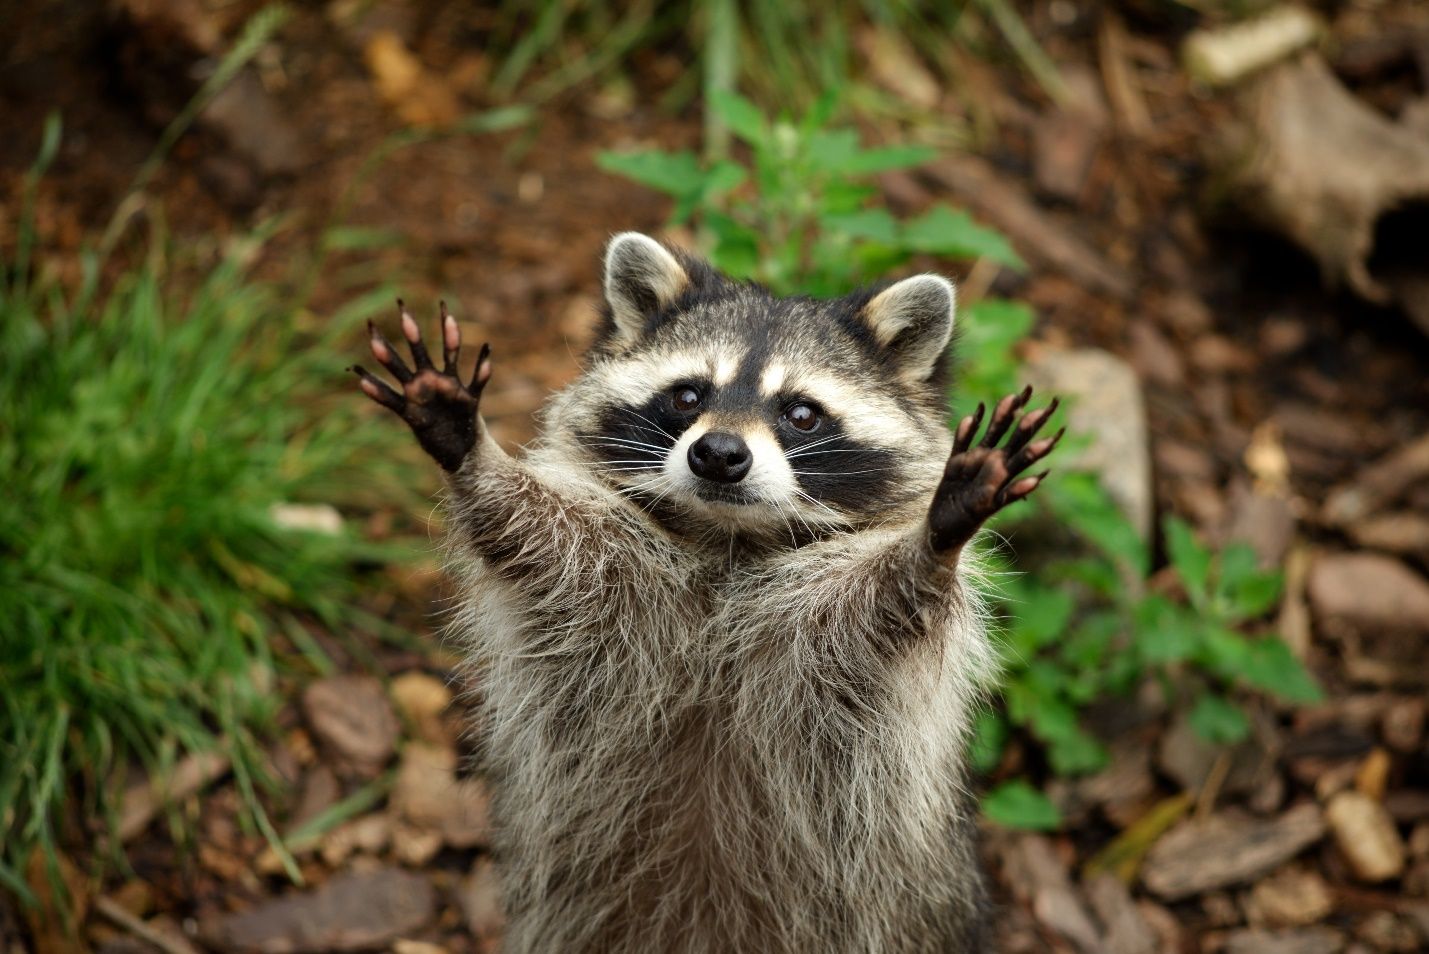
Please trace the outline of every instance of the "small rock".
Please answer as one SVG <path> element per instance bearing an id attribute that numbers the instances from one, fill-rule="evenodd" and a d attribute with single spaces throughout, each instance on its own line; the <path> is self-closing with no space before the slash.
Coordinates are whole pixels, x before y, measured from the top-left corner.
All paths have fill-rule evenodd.
<path id="1" fill-rule="evenodd" d="M 302 827 L 335 804 L 343 795 L 341 784 L 332 771 L 325 765 L 318 763 L 304 774 L 298 804 L 288 820 L 287 828 L 290 833 Z"/>
<path id="2" fill-rule="evenodd" d="M 263 175 L 290 175 L 303 169 L 304 161 L 297 128 L 281 111 L 264 87 L 257 73 L 252 69 L 244 69 L 212 99 L 200 115 L 199 121 L 222 135 L 234 151 L 240 154 Z"/>
<path id="3" fill-rule="evenodd" d="M 314 532 L 329 536 L 337 536 L 342 532 L 343 520 L 336 508 L 328 504 L 303 504 L 279 503 L 270 507 L 269 514 L 274 523 L 283 528 Z"/>
<path id="4" fill-rule="evenodd" d="M 468 876 L 462 880 L 460 891 L 460 904 L 465 917 L 467 929 L 480 944 L 488 945 L 500 938 L 504 929 L 504 916 L 501 905 L 501 892 L 498 872 L 490 857 L 481 857 L 475 863 Z"/>
<path id="5" fill-rule="evenodd" d="M 391 836 L 391 822 L 387 814 L 373 813 L 348 821 L 329 832 L 322 838 L 320 852 L 324 861 L 329 867 L 336 868 L 355 852 L 375 855 L 381 852 L 389 843 Z"/>
<path id="6" fill-rule="evenodd" d="M 1378 910 L 1367 914 L 1355 927 L 1355 936 L 1381 951 L 1398 952 L 1422 952 L 1420 932 L 1410 920 L 1387 910 Z"/>
<path id="7" fill-rule="evenodd" d="M 1252 879 L 1280 865 L 1323 837 L 1326 825 L 1317 806 L 1303 803 L 1275 819 L 1261 820 L 1227 813 L 1185 822 L 1174 828 L 1155 843 L 1148 854 L 1144 868 L 1143 878 L 1148 889 L 1159 897 L 1176 900 Z"/>
<path id="8" fill-rule="evenodd" d="M 1070 399 L 1065 412 L 1068 430 L 1091 438 L 1089 444 L 1063 463 L 1062 467 L 1093 472 L 1144 540 L 1149 537 L 1152 518 L 1152 488 L 1144 401 L 1136 374 L 1128 364 L 1108 352 L 1095 349 L 1065 351 L 1047 348 L 1035 356 L 1025 368 L 1028 380 L 1046 393 L 1062 395 Z"/>
<path id="9" fill-rule="evenodd" d="M 245 912 L 223 915 L 201 923 L 199 933 L 205 943 L 224 951 L 264 954 L 359 950 L 383 946 L 400 936 L 417 931 L 434 916 L 437 894 L 426 878 L 391 867 L 367 873 L 338 875 L 316 891 L 291 893 L 259 904 Z"/>
<path id="10" fill-rule="evenodd" d="M 425 741 L 440 745 L 449 742 L 441 717 L 452 701 L 452 692 L 445 682 L 421 671 L 411 671 L 399 675 L 392 680 L 390 691 L 397 708 L 405 718 L 413 724 L 419 737 Z"/>
<path id="11" fill-rule="evenodd" d="M 1322 623 L 1359 629 L 1392 631 L 1419 634 L 1429 633 L 1429 583 L 1399 561 L 1375 553 L 1328 553 L 1318 556 L 1312 563 L 1308 583 L 1308 594 L 1316 619 Z"/>
<path id="12" fill-rule="evenodd" d="M 1046 927 L 1057 934 L 1070 940 L 1081 950 L 1090 954 L 1097 954 L 1105 949 L 1099 931 L 1075 891 L 1069 887 L 1047 887 L 1037 891 L 1033 899 L 1032 909 L 1035 918 Z"/>
<path id="13" fill-rule="evenodd" d="M 1337 844 L 1358 879 L 1375 884 L 1395 877 L 1404 870 L 1405 848 L 1393 820 L 1382 804 L 1356 791 L 1339 792 L 1329 802 L 1325 810 L 1325 819 L 1334 835 Z"/>
<path id="14" fill-rule="evenodd" d="M 419 828 L 402 823 L 394 826 L 392 837 L 393 853 L 397 860 L 406 865 L 417 868 L 423 868 L 433 860 L 442 848 L 442 839 L 440 833 L 431 829 Z"/>
<path id="15" fill-rule="evenodd" d="M 1312 924 L 1327 917 L 1333 909 L 1333 900 L 1328 884 L 1316 871 L 1295 867 L 1288 867 L 1255 884 L 1250 893 L 1247 905 L 1247 917 L 1252 924 L 1276 927 L 1296 927 Z"/>
<path id="16" fill-rule="evenodd" d="M 413 742 L 404 750 L 391 801 L 393 809 L 414 826 L 436 832 L 445 843 L 456 848 L 467 848 L 487 845 L 490 833 L 489 804 L 484 784 L 476 779 L 460 779 L 456 778 L 457 756 L 453 748 Z"/>
<path id="17" fill-rule="evenodd" d="M 1105 929 L 1104 949 L 1107 954 L 1156 954 L 1159 940 L 1133 899 L 1126 885 L 1114 875 L 1103 873 L 1086 882 L 1085 892 L 1094 910 Z"/>
<path id="18" fill-rule="evenodd" d="M 1411 753 L 1418 749 L 1423 739 L 1426 717 L 1426 701 L 1421 698 L 1405 698 L 1388 707 L 1382 717 L 1381 734 L 1386 745 L 1393 750 L 1403 753 Z"/>
<path id="19" fill-rule="evenodd" d="M 376 775 L 394 754 L 400 727 L 380 681 L 372 677 L 345 675 L 323 679 L 309 685 L 303 692 L 302 702 L 305 715 L 315 735 L 359 774 Z"/>
<path id="20" fill-rule="evenodd" d="M 1337 932 L 1328 928 L 1305 928 L 1277 931 L 1254 929 L 1235 931 L 1228 935 L 1223 950 L 1225 954 L 1337 954 L 1344 950 L 1344 938 Z"/>

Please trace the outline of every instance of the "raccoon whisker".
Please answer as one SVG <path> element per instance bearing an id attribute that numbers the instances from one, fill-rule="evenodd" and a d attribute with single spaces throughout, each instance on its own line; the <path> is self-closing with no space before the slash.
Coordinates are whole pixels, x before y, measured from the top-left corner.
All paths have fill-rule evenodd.
<path id="1" fill-rule="evenodd" d="M 652 469 L 663 466 L 663 461 L 647 459 L 629 459 L 627 460 L 608 460 L 599 462 L 596 466 L 635 464 L 644 465 L 640 469 Z"/>
<path id="2" fill-rule="evenodd" d="M 621 445 L 635 447 L 648 448 L 652 450 L 664 451 L 668 448 L 663 446 L 626 438 L 615 437 L 610 435 L 601 435 L 601 439 L 597 441 L 592 441 L 593 444 L 614 445 Z"/>
<path id="3" fill-rule="evenodd" d="M 657 432 L 674 442 L 678 439 L 666 431 L 657 424 L 639 413 L 632 410 L 628 413 L 646 423 Z"/>
<path id="4" fill-rule="evenodd" d="M 833 435 L 820 439 L 818 439 L 802 445 L 796 448 L 794 453 L 787 456 L 797 456 L 808 452 L 813 449 L 833 442 L 840 439 L 841 435 Z"/>
<path id="5" fill-rule="evenodd" d="M 836 524 L 842 524 L 846 523 L 845 518 L 826 504 L 801 489 L 795 488 L 795 492 L 798 496 L 807 501 L 828 514 L 833 519 Z"/>
<path id="6" fill-rule="evenodd" d="M 890 468 L 884 467 L 880 467 L 855 471 L 841 471 L 836 474 L 825 472 L 815 472 L 796 470 L 791 470 L 792 473 L 798 476 L 827 477 L 839 476 L 838 477 L 872 473 L 877 473 L 886 471 Z"/>

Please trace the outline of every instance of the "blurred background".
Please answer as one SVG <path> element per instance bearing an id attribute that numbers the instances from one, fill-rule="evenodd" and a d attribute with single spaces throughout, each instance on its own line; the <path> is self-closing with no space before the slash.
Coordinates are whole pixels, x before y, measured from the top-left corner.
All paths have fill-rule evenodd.
<path id="1" fill-rule="evenodd" d="M 397 295 L 432 317 L 441 298 L 499 358 L 483 411 L 508 446 L 531 439 L 540 402 L 574 375 L 597 312 L 600 249 L 613 232 L 637 228 L 701 250 L 725 271 L 788 292 L 834 295 L 876 278 L 936 269 L 960 283 L 955 415 L 1028 381 L 1069 398 L 1070 439 L 1037 503 L 1005 516 L 989 543 L 1006 669 L 973 739 L 1000 941 L 1007 952 L 1385 952 L 1429 950 L 1429 7 L 1415 0 L 1275 4 L 1258 0 L 966 0 L 960 3 L 551 2 L 43 0 L 0 8 L 0 937 L 5 951 L 491 951 L 502 933 L 483 785 L 465 770 L 473 737 L 456 648 L 443 637 L 437 473 L 398 424 L 361 399 L 344 369 L 362 355 L 366 319 L 394 322 Z"/>

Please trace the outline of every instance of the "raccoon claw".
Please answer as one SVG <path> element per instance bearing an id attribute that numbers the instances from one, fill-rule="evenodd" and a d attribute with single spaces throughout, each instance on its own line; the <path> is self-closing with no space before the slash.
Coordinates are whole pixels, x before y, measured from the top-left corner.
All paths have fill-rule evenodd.
<path id="1" fill-rule="evenodd" d="M 1004 397 L 994 409 L 981 442 L 972 444 L 987 409 L 980 404 L 975 412 L 962 420 L 956 429 L 953 449 L 929 512 L 930 538 L 935 552 L 952 552 L 964 545 L 987 519 L 1004 507 L 1033 493 L 1049 471 L 1022 477 L 1026 469 L 1049 454 L 1061 438 L 1066 428 L 1049 437 L 1033 440 L 1060 404 L 1055 397 L 1048 407 L 1024 413 L 1013 428 L 1014 420 L 1030 399 L 1033 390 L 1028 386 L 1022 392 Z M 1002 447 L 997 445 L 1012 430 Z"/>
<path id="2" fill-rule="evenodd" d="M 401 328 L 415 367 L 409 367 L 374 323 L 369 322 L 369 346 L 373 356 L 401 385 L 400 393 L 361 366 L 350 368 L 359 378 L 360 388 L 369 398 L 398 414 L 412 429 L 422 447 L 447 471 L 457 471 L 476 440 L 476 420 L 481 394 L 491 374 L 490 348 L 483 344 L 471 383 L 464 385 L 458 374 L 461 339 L 459 327 L 442 302 L 440 309 L 444 367 L 438 372 L 427 350 L 418 325 L 399 298 L 398 305 Z"/>

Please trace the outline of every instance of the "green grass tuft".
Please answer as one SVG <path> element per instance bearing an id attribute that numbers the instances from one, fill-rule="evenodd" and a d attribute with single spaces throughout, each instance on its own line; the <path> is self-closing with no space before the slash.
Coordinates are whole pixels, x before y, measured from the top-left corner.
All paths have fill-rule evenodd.
<path id="1" fill-rule="evenodd" d="M 82 796 L 86 818 L 112 818 L 126 769 L 137 760 L 157 772 L 187 752 L 223 747 L 245 787 L 264 776 L 252 734 L 274 711 L 271 679 L 285 659 L 306 652 L 314 668 L 325 664 L 298 619 L 339 631 L 381 625 L 357 610 L 358 565 L 389 561 L 397 550 L 368 544 L 346 530 L 335 535 L 283 528 L 273 517 L 274 505 L 295 502 L 345 504 L 359 487 L 370 493 L 374 470 L 356 460 L 381 440 L 381 428 L 353 429 L 358 399 L 344 400 L 340 322 L 317 340 L 302 339 L 277 287 L 251 278 L 244 266 L 256 253 L 256 239 L 240 243 L 186 296 L 174 290 L 191 282 L 151 260 L 127 270 L 89 305 L 73 310 L 64 290 L 42 281 L 32 286 L 18 256 L 0 259 L 0 611 L 0 883 L 27 895 L 19 875 L 37 848 L 52 862 L 61 844 L 94 842 L 103 833 L 66 827 L 72 797 Z M 273 837 L 256 799 L 249 799 L 255 824 Z"/>

